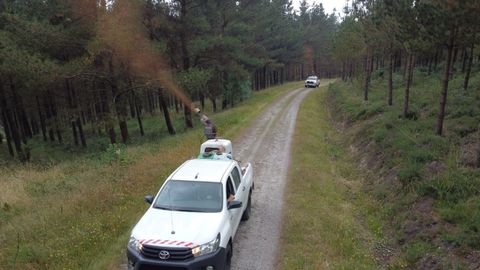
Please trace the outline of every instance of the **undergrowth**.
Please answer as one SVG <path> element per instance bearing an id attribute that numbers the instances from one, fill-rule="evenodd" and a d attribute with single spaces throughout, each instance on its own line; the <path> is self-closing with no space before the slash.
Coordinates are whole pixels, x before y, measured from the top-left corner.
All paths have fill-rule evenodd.
<path id="1" fill-rule="evenodd" d="M 453 247 L 459 258 L 480 248 L 480 169 L 474 165 L 475 161 L 468 160 L 470 149 L 480 142 L 480 73 L 477 66 L 472 76 L 468 92 L 463 90 L 463 74 L 456 74 L 450 83 L 447 101 L 444 136 L 436 136 L 435 132 L 441 87 L 441 73 L 435 73 L 429 76 L 420 69 L 415 71 L 411 92 L 409 118 L 402 118 L 404 86 L 402 74 L 394 74 L 394 106 L 387 106 L 387 79 L 383 76 L 377 76 L 372 82 L 368 100 L 364 102 L 361 81 L 339 82 L 330 87 L 329 92 L 332 107 L 341 115 L 337 120 L 346 123 L 346 130 L 352 145 L 359 149 L 355 154 L 361 160 L 365 160 L 363 168 L 374 176 L 366 188 L 384 202 L 383 213 L 397 231 L 398 239 L 401 244 L 404 258 L 410 267 L 419 267 L 426 257 L 446 267 L 451 266 L 462 267 L 463 263 L 468 264 L 468 260 L 451 258 L 448 250 Z M 443 253 L 434 249 L 442 246 Z"/>

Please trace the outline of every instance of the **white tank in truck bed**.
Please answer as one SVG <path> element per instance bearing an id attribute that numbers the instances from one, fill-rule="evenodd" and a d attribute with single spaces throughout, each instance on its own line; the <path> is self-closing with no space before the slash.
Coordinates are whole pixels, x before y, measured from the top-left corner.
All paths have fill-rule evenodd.
<path id="1" fill-rule="evenodd" d="M 210 152 L 215 151 L 224 153 L 229 154 L 233 157 L 233 153 L 232 144 L 230 140 L 222 139 L 213 139 L 205 141 L 201 146 L 200 149 L 200 155 L 203 155 Z"/>

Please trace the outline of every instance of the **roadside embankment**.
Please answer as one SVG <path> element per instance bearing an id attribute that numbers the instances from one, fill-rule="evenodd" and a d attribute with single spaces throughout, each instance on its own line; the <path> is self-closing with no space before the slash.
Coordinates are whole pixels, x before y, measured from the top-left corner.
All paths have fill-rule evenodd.
<path id="1" fill-rule="evenodd" d="M 480 73 L 473 73 L 469 92 L 463 90 L 463 75 L 455 76 L 450 83 L 444 136 L 435 135 L 435 128 L 441 84 L 440 73 L 429 76 L 420 70 L 415 73 L 410 99 L 410 108 L 407 119 L 402 117 L 404 86 L 401 76 L 396 74 L 394 78 L 394 103 L 392 107 L 386 104 L 387 82 L 380 74 L 373 79 L 369 100 L 364 102 L 360 82 L 339 82 L 331 86 L 328 92 L 328 106 L 348 145 L 348 154 L 352 156 L 361 172 L 367 175 L 363 190 L 378 202 L 379 216 L 385 223 L 385 227 L 395 240 L 395 244 L 399 246 L 401 265 L 411 269 L 480 269 L 480 262 L 480 113 Z"/>

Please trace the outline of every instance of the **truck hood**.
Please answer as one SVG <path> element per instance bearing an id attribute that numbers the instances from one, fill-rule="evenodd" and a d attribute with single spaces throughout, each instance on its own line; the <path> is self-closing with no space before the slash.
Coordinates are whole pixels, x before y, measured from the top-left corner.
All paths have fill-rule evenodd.
<path id="1" fill-rule="evenodd" d="M 137 224 L 132 232 L 132 236 L 142 243 L 146 243 L 150 245 L 168 246 L 179 247 L 192 247 L 209 242 L 215 238 L 219 231 L 219 227 L 222 222 L 222 216 L 221 212 L 217 213 L 202 213 L 173 211 L 151 208 L 149 209 Z M 175 233 L 172 235 L 172 228 Z"/>

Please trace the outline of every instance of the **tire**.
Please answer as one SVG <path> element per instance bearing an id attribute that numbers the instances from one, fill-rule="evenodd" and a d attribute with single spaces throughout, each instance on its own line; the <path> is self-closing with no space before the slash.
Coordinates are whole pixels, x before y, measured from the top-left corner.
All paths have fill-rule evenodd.
<path id="1" fill-rule="evenodd" d="M 249 220 L 251 213 L 251 191 L 248 198 L 247 206 L 242 215 L 241 219 L 242 221 L 246 221 Z"/>
<path id="2" fill-rule="evenodd" d="M 225 259 L 225 261 L 224 270 L 231 270 L 231 260 L 233 253 L 232 246 L 230 242 L 227 246 L 225 254 L 226 254 Z"/>

